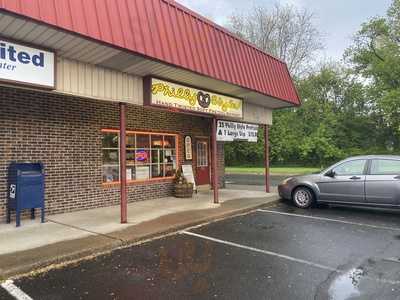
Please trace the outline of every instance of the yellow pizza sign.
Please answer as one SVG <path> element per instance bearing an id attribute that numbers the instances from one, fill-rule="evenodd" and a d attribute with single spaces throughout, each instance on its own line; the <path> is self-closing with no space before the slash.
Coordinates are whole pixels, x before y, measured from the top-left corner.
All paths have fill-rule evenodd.
<path id="1" fill-rule="evenodd" d="M 231 97 L 194 88 L 166 81 L 154 78 L 151 78 L 151 104 L 153 105 L 167 107 L 180 110 L 187 110 L 196 112 L 223 116 L 235 118 L 243 118 L 243 104 L 241 99 Z"/>

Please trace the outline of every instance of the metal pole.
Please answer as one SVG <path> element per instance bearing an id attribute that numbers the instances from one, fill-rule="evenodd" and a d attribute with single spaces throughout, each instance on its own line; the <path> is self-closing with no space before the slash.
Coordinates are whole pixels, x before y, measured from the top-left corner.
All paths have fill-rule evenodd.
<path id="1" fill-rule="evenodd" d="M 265 125 L 264 130 L 264 139 L 265 157 L 265 179 L 266 189 L 266 193 L 269 193 L 270 191 L 270 176 L 269 157 L 269 126 L 267 125 Z"/>
<path id="2" fill-rule="evenodd" d="M 218 194 L 218 180 L 217 159 L 217 142 L 216 138 L 217 130 L 217 119 L 213 117 L 212 124 L 212 131 L 211 135 L 212 139 L 212 164 L 213 184 L 214 199 L 214 203 L 217 204 L 219 203 Z"/>
<path id="3" fill-rule="evenodd" d="M 119 151 L 120 155 L 120 195 L 121 223 L 127 223 L 127 189 L 126 166 L 126 103 L 120 103 L 120 144 L 119 142 L 120 147 Z"/>

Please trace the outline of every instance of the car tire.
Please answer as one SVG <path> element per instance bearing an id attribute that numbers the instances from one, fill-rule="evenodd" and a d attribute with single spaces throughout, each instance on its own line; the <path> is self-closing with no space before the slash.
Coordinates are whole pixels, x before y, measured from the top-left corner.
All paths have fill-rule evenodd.
<path id="1" fill-rule="evenodd" d="M 311 189 L 310 189 L 306 187 L 299 187 L 294 190 L 294 191 L 292 195 L 292 200 L 295 205 L 296 206 L 300 208 L 306 209 L 311 207 L 314 203 L 315 202 L 315 198 L 314 194 Z"/>

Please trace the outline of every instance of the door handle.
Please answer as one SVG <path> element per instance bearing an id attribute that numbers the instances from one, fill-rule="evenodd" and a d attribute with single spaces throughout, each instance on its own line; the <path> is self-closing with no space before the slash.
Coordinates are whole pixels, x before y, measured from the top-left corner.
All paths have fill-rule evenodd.
<path id="1" fill-rule="evenodd" d="M 396 176 L 393 178 L 396 179 L 400 180 L 400 175 Z"/>
<path id="2" fill-rule="evenodd" d="M 361 179 L 361 177 L 355 176 L 354 176 L 349 179 L 353 180 L 357 180 Z"/>

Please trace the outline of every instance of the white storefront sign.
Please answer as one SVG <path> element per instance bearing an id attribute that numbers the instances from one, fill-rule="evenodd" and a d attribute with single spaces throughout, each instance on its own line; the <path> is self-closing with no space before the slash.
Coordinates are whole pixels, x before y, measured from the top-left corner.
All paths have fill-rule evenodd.
<path id="1" fill-rule="evenodd" d="M 45 88 L 49 88 L 53 89 L 55 86 L 55 56 L 53 52 L 43 50 L 30 47 L 0 39 L 0 81 L 15 82 L 30 85 L 37 85 Z"/>
<path id="2" fill-rule="evenodd" d="M 218 120 L 217 125 L 217 141 L 232 141 L 239 140 L 251 142 L 257 142 L 257 135 L 259 126 L 258 125 L 243 123 L 234 122 L 221 120 Z"/>
<path id="3" fill-rule="evenodd" d="M 228 96 L 191 87 L 154 78 L 147 78 L 150 82 L 148 88 L 150 91 L 149 98 L 151 105 L 166 107 L 173 109 L 191 111 L 199 113 L 209 114 L 235 118 L 243 118 L 243 104 L 241 99 Z"/>

